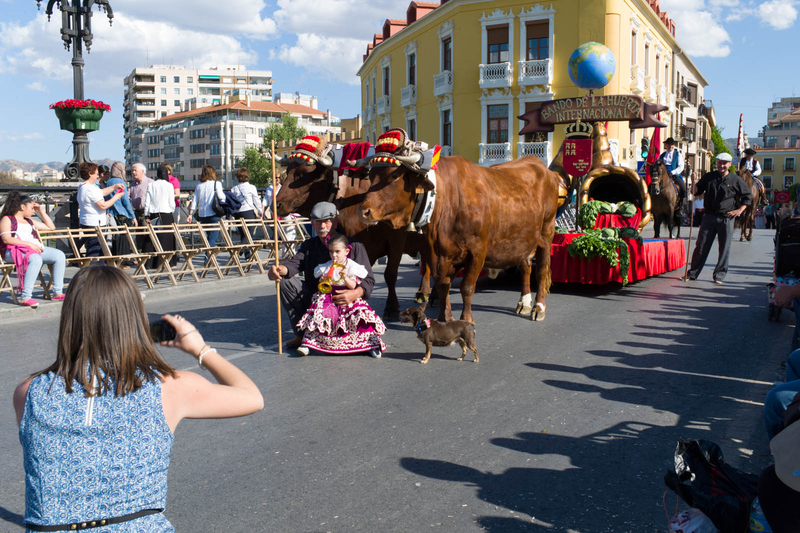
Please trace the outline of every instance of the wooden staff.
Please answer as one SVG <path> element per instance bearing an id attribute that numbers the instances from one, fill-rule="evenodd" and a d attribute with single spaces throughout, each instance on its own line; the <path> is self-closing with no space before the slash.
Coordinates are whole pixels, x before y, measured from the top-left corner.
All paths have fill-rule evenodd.
<path id="1" fill-rule="evenodd" d="M 687 242 L 686 262 L 685 271 L 683 279 L 685 281 L 687 281 L 688 272 L 691 260 L 689 254 L 690 249 L 691 251 L 691 241 L 693 224 L 694 202 L 694 196 L 693 194 L 690 206 L 690 217 L 689 234 Z M 689 202 L 688 198 L 686 202 Z"/>
<path id="2" fill-rule="evenodd" d="M 278 223 L 276 201 L 277 190 L 275 176 L 276 176 L 275 151 L 275 142 L 273 138 L 271 142 L 272 187 L 272 206 L 273 224 L 274 244 L 275 264 L 276 268 L 279 267 L 280 258 L 279 257 L 278 230 Z M 280 294 L 281 292 L 280 281 L 276 279 L 277 308 L 278 330 L 278 338 L 279 344 L 278 349 L 278 353 L 282 355 L 282 320 Z"/>

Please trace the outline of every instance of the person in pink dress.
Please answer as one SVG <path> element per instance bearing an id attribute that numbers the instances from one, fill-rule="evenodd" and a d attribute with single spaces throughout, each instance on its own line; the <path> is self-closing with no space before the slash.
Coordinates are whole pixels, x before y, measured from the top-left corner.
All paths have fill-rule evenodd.
<path id="1" fill-rule="evenodd" d="M 312 350 L 333 354 L 341 354 L 367 352 L 371 357 L 380 358 L 382 353 L 386 348 L 380 337 L 386 330 L 385 326 L 365 300 L 359 298 L 347 305 L 337 305 L 332 298 L 337 292 L 355 289 L 368 274 L 367 268 L 349 258 L 349 241 L 345 235 L 335 235 L 328 241 L 328 249 L 331 260 L 317 266 L 314 271 L 314 277 L 320 280 L 320 289 L 324 284 L 329 284 L 330 291 L 314 293 L 309 309 L 297 324 L 298 329 L 303 331 L 303 341 L 297 352 L 306 356 Z"/>

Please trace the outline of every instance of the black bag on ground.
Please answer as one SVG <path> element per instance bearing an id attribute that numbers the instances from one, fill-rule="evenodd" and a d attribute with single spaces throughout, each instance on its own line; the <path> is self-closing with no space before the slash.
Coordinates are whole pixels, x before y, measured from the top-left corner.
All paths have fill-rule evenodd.
<path id="1" fill-rule="evenodd" d="M 686 504 L 703 512 L 722 533 L 743 533 L 748 530 L 751 504 L 757 494 L 758 476 L 744 472 L 724 463 L 722 451 L 718 445 L 709 440 L 678 440 L 674 456 L 675 471 L 666 473 L 664 480 L 667 487 L 674 491 Z"/>

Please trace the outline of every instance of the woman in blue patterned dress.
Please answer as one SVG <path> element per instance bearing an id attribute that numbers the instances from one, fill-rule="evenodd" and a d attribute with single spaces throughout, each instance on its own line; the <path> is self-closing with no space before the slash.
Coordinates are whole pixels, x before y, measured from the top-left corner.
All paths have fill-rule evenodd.
<path id="1" fill-rule="evenodd" d="M 198 331 L 180 316 L 164 315 L 163 319 L 176 330 L 176 339 L 161 344 L 176 347 L 190 354 L 218 380 L 216 385 L 195 373 L 176 370 L 164 361 L 151 340 L 145 309 L 139 291 L 131 278 L 116 268 L 104 265 L 81 269 L 69 284 L 62 309 L 56 361 L 49 367 L 25 380 L 15 389 L 14 402 L 23 450 L 26 479 L 26 531 L 64 531 L 97 528 L 103 532 L 170 532 L 175 531 L 162 512 L 166 504 L 167 476 L 175 428 L 183 418 L 224 418 L 248 415 L 263 408 L 263 397 L 254 383 L 241 371 L 206 344 Z"/>

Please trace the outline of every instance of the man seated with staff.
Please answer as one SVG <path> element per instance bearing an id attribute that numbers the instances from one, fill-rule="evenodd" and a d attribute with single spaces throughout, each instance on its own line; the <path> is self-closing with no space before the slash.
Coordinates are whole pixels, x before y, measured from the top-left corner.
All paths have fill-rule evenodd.
<path id="1" fill-rule="evenodd" d="M 310 217 L 316 235 L 307 239 L 300 245 L 296 254 L 278 266 L 272 265 L 268 273 L 269 279 L 281 281 L 281 302 L 287 313 L 296 337 L 286 343 L 286 348 L 298 348 L 303 340 L 303 333 L 296 326 L 310 306 L 312 297 L 317 290 L 318 282 L 314 275 L 314 268 L 330 259 L 327 243 L 329 239 L 337 234 L 338 212 L 335 206 L 328 202 L 320 202 L 313 207 Z M 359 298 L 368 299 L 373 289 L 375 281 L 368 255 L 363 245 L 359 242 L 351 240 L 349 258 L 367 269 L 368 274 L 356 288 L 336 293 L 332 298 L 337 305 L 348 305 Z M 296 275 L 302 271 L 305 280 L 300 280 Z"/>

